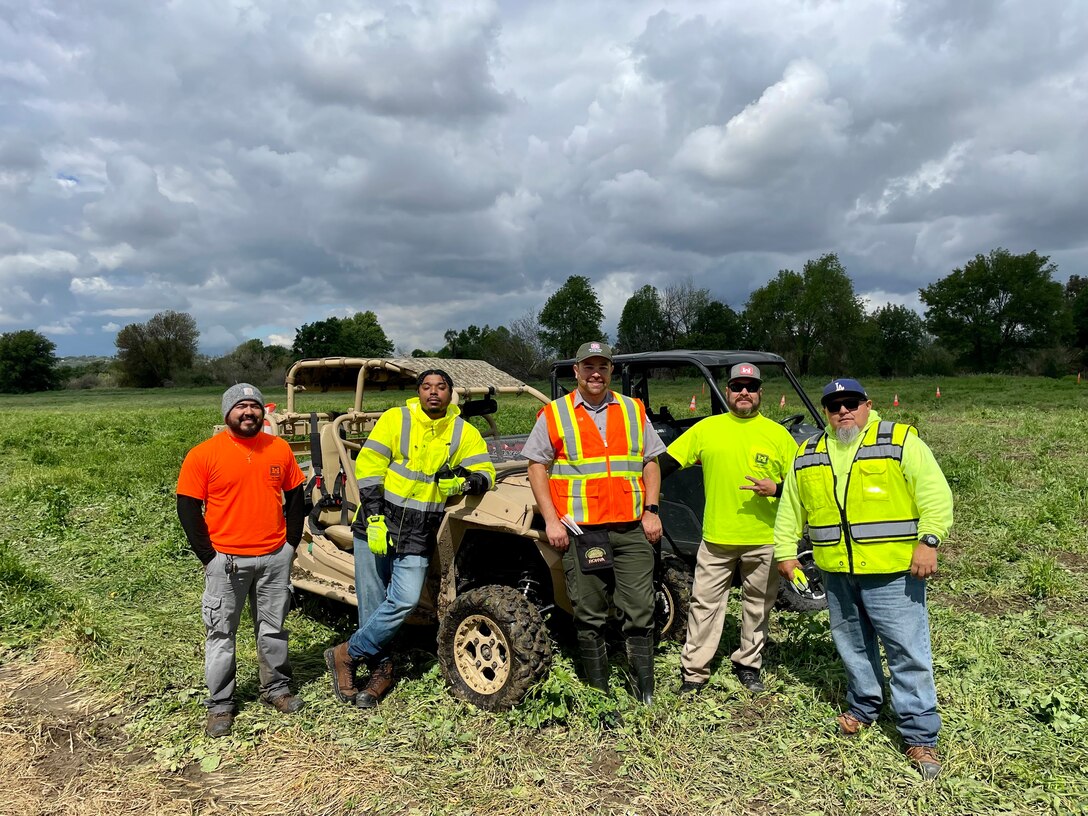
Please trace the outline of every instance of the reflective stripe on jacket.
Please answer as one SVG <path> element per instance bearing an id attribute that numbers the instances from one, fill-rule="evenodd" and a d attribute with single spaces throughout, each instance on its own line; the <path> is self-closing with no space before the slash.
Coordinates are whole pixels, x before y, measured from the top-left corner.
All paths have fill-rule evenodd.
<path id="1" fill-rule="evenodd" d="M 383 413 L 364 443 L 356 461 L 356 476 L 361 496 L 360 513 L 383 513 L 399 552 L 416 550 L 430 532 L 436 530 L 447 500 L 440 494 L 435 474 L 446 464 L 452 469 L 460 468 L 486 475 L 489 488 L 495 485 L 496 472 L 479 431 L 460 416 L 459 407 L 451 405 L 439 420 L 428 417 L 417 398 L 410 398 L 404 407 L 392 408 Z M 376 507 L 378 490 L 381 496 L 380 510 Z"/>
<path id="2" fill-rule="evenodd" d="M 827 449 L 827 435 L 823 434 L 802 444 L 794 461 L 794 469 L 801 501 L 808 513 L 809 536 L 816 565 L 827 571 L 867 574 L 884 574 L 909 570 L 918 534 L 919 511 L 901 466 L 904 441 L 908 434 L 918 434 L 913 426 L 884 421 L 869 424 L 846 477 L 845 507 L 841 509 L 836 496 L 836 478 Z"/>
<path id="3" fill-rule="evenodd" d="M 629 522 L 642 518 L 644 495 L 643 469 L 645 409 L 639 400 L 612 391 L 612 398 L 607 407 L 607 439 L 602 439 L 593 418 L 585 408 L 576 411 L 573 393 L 544 407 L 550 440 L 555 451 L 549 482 L 552 501 L 559 516 L 569 515 L 579 525 Z"/>

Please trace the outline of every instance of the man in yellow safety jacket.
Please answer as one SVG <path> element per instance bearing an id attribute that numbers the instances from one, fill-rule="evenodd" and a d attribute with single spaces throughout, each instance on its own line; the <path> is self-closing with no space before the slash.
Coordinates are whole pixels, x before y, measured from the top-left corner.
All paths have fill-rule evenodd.
<path id="1" fill-rule="evenodd" d="M 609 593 L 623 616 L 622 630 L 641 702 L 650 705 L 654 688 L 653 653 L 654 598 L 653 593 L 654 545 L 661 539 L 662 529 L 659 513 L 660 472 L 656 457 L 666 451 L 641 402 L 608 389 L 612 371 L 612 350 L 606 343 L 586 342 L 578 349 L 574 371 L 578 390 L 543 408 L 522 452 L 530 462 L 528 474 L 534 497 L 544 521 L 549 544 L 563 555 L 564 569 L 584 671 L 589 684 L 607 692 L 609 667 L 603 632 L 609 613 Z"/>
<path id="2" fill-rule="evenodd" d="M 798 568 L 797 543 L 807 523 L 816 565 L 821 569 L 827 591 L 832 637 L 847 673 L 847 710 L 837 718 L 840 731 L 850 737 L 877 720 L 884 698 L 879 644 L 883 645 L 889 668 L 891 700 L 908 757 L 925 778 L 934 778 L 942 768 L 935 748 L 940 727 L 932 663 L 925 580 L 937 571 L 937 548 L 951 527 L 953 504 L 950 488 L 932 453 L 911 426 L 881 420 L 859 381 L 845 378 L 832 381 L 824 388 L 821 400 L 830 428 L 801 445 L 785 482 L 774 530 L 775 554 L 781 576 L 790 581 Z"/>
<path id="3" fill-rule="evenodd" d="M 449 373 L 436 369 L 422 372 L 417 379 L 418 397 L 407 400 L 406 406 L 384 411 L 363 445 L 355 464 L 361 502 L 353 525 L 360 626 L 348 641 L 324 652 L 335 695 L 343 702 L 356 702 L 360 708 L 373 708 L 394 682 L 392 661 L 385 649 L 419 601 L 448 496 L 484 493 L 494 485 L 496 472 L 479 431 L 459 415 L 459 409 L 451 404 L 454 385 Z M 372 669 L 367 687 L 360 691 L 355 688 L 355 669 L 362 660 Z"/>

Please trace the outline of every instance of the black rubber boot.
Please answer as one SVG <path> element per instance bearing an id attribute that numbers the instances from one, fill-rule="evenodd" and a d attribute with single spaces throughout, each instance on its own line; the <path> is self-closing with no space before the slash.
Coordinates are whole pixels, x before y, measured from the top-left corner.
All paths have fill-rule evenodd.
<path id="1" fill-rule="evenodd" d="M 586 682 L 592 687 L 608 693 L 609 665 L 605 640 L 599 633 L 592 631 L 578 631 L 577 638 L 581 660 Z"/>
<path id="2" fill-rule="evenodd" d="M 633 636 L 627 638 L 626 643 L 629 662 L 635 683 L 636 691 L 636 696 L 644 705 L 649 706 L 653 704 L 654 680 L 653 641 L 650 636 Z"/>

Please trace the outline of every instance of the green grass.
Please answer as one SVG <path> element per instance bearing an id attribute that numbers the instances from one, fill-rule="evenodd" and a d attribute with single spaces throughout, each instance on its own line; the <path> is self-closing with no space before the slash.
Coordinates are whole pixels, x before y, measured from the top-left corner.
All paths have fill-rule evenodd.
<path id="1" fill-rule="evenodd" d="M 679 647 L 669 643 L 658 652 L 659 699 L 650 711 L 635 707 L 623 692 L 621 663 L 614 664 L 612 698 L 625 718 L 623 728 L 603 733 L 593 725 L 605 700 L 579 683 L 570 654 L 559 652 L 553 672 L 518 710 L 484 714 L 448 696 L 431 652 L 413 648 L 404 657 L 405 679 L 377 712 L 366 717 L 331 700 L 321 652 L 350 631 L 351 611 L 312 601 L 290 615 L 292 660 L 307 710 L 290 720 L 256 705 L 256 663 L 251 634 L 239 637 L 239 696 L 243 706 L 233 739 L 214 743 L 202 736 L 201 574 L 176 521 L 173 490 L 182 457 L 217 422 L 219 389 L 79 392 L 0 398 L 7 419 L 0 431 L 0 644 L 6 661 L 30 660 L 39 646 L 59 644 L 79 655 L 82 689 L 120 696 L 128 737 L 150 752 L 167 781 L 187 765 L 236 779 L 271 779 L 283 812 L 553 813 L 1083 813 L 1088 792 L 1088 637 L 1082 592 L 1088 568 L 1088 387 L 1064 380 L 969 377 L 867 383 L 883 416 L 916 423 L 948 475 L 956 498 L 956 526 L 941 552 L 941 573 L 931 586 L 931 613 L 946 772 L 935 784 L 922 783 L 902 759 L 897 736 L 888 722 L 849 742 L 834 736 L 832 718 L 841 708 L 845 682 L 827 631 L 826 616 L 775 615 L 765 675 L 771 693 L 752 700 L 721 667 L 705 694 L 677 699 Z M 654 402 L 686 417 L 694 383 L 677 381 L 654 395 Z M 536 410 L 525 398 L 499 419 L 510 432 L 527 432 Z M 764 399 L 768 414 L 779 417 L 798 409 L 791 394 L 780 410 L 781 382 L 767 381 Z M 736 645 L 735 600 L 722 649 Z M 305 769 L 285 780 L 268 769 L 272 757 L 280 768 Z M 314 397 L 325 407 L 339 407 L 344 397 Z M 824 383 L 805 381 L 813 396 Z"/>

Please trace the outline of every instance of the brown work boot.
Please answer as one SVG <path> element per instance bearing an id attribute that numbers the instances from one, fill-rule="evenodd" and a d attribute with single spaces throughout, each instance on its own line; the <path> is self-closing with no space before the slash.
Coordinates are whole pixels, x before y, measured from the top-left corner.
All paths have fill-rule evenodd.
<path id="1" fill-rule="evenodd" d="M 304 707 L 304 702 L 298 697 L 288 692 L 284 692 L 280 694 L 272 697 L 261 696 L 261 700 L 264 704 L 269 706 L 284 714 L 291 714 L 295 713 Z"/>
<path id="2" fill-rule="evenodd" d="M 231 734 L 234 720 L 234 713 L 230 711 L 222 712 L 209 712 L 206 719 L 205 731 L 208 736 L 214 738 L 225 737 Z"/>
<path id="3" fill-rule="evenodd" d="M 872 723 L 861 721 L 848 711 L 839 715 L 836 720 L 841 734 L 847 736 L 856 736 L 862 729 L 871 727 Z"/>
<path id="4" fill-rule="evenodd" d="M 935 748 L 927 746 L 908 746 L 906 753 L 907 758 L 919 771 L 923 777 L 928 780 L 935 779 L 943 768 Z"/>
<path id="5" fill-rule="evenodd" d="M 387 693 L 395 681 L 392 658 L 384 658 L 372 669 L 367 686 L 359 693 L 356 702 L 358 707 L 367 709 L 376 707 L 381 697 Z"/>
<path id="6" fill-rule="evenodd" d="M 345 642 L 324 651 L 324 657 L 331 674 L 333 691 L 335 695 L 341 702 L 350 703 L 356 700 L 358 692 L 355 683 L 355 674 L 357 661 L 351 657 L 348 651 L 348 644 Z"/>

